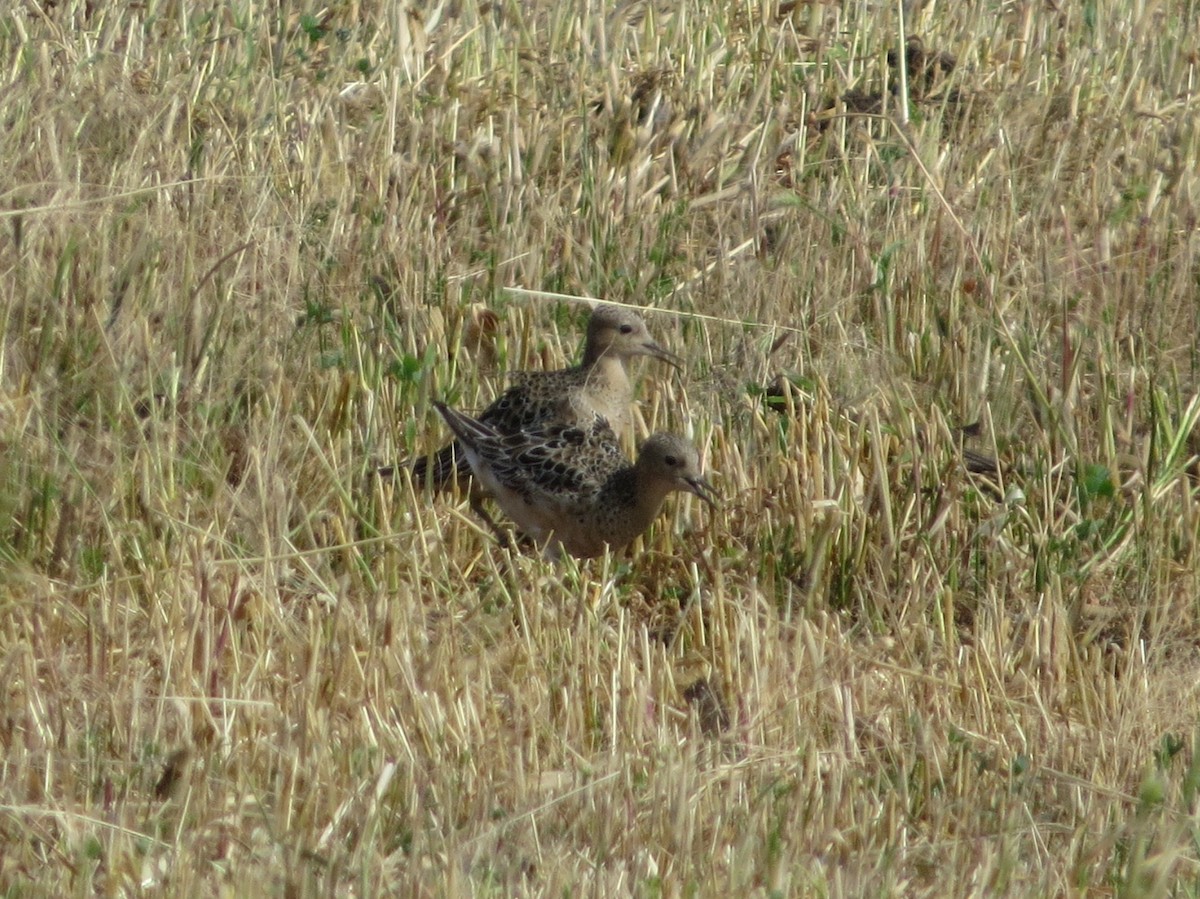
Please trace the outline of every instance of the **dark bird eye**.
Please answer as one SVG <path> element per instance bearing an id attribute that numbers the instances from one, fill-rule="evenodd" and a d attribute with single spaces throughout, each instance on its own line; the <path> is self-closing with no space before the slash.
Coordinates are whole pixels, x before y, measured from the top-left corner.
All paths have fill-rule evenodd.
<path id="1" fill-rule="evenodd" d="M 634 330 L 633 326 L 628 324 L 620 325 L 619 331 L 623 334 L 631 334 Z"/>
<path id="2" fill-rule="evenodd" d="M 667 465 L 671 467 L 676 467 L 679 463 L 678 458 L 672 455 L 667 455 L 664 460 Z"/>

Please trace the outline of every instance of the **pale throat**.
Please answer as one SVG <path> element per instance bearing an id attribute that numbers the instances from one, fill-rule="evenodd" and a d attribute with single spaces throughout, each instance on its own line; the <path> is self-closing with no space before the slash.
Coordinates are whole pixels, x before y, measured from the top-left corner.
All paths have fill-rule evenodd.
<path id="1" fill-rule="evenodd" d="M 589 380 L 598 384 L 611 385 L 613 389 L 628 387 L 630 383 L 625 366 L 620 356 L 613 353 L 606 353 L 598 356 L 589 364 L 585 362 L 584 367 L 589 369 L 590 373 Z"/>
<path id="2" fill-rule="evenodd" d="M 599 356 L 592 365 L 588 366 L 587 389 L 590 394 L 619 405 L 628 404 L 632 398 L 632 385 L 622 361 L 615 353 Z"/>

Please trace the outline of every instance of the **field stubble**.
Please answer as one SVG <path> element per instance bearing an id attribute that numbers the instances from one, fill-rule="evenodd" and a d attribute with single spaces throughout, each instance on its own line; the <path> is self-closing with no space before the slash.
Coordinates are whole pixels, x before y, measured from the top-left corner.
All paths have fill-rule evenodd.
<path id="1" fill-rule="evenodd" d="M 444 4 L 420 11 L 367 1 L 282 13 L 253 2 L 204 11 L 183 3 L 26 2 L 1 15 L 0 438 L 6 452 L 0 488 L 0 887 L 5 895 L 319 895 L 1195 895 L 1197 859 L 1197 386 L 1197 41 L 1191 4 L 926 4 L 900 29 L 894 8 L 852 4 Z M 683 376 L 640 365 L 639 433 L 671 429 L 701 446 L 723 501 L 716 513 L 680 496 L 629 554 L 563 566 L 498 550 L 460 504 L 371 476 L 376 467 L 445 442 L 431 399 L 482 409 L 511 367 L 561 367 L 573 357 L 586 311 L 572 295 L 643 306 L 653 334 L 689 361 Z"/>

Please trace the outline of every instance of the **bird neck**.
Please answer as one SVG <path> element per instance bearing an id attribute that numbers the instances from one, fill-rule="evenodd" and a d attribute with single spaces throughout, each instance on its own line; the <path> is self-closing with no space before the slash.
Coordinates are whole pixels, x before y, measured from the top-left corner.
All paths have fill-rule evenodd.
<path id="1" fill-rule="evenodd" d="M 638 517 L 644 519 L 643 527 L 647 527 L 657 515 L 667 496 L 671 491 L 671 486 L 660 477 L 655 477 L 642 470 L 640 465 L 635 465 L 633 471 L 635 482 L 635 504 L 638 511 Z"/>
<path id="2" fill-rule="evenodd" d="M 619 392 L 632 389 L 623 360 L 615 354 L 611 353 L 586 354 L 581 368 L 588 372 L 588 381 L 593 384 L 600 385 L 605 385 L 608 389 Z"/>
<path id="3" fill-rule="evenodd" d="M 589 342 L 585 346 L 581 366 L 585 368 L 594 368 L 600 366 L 620 369 L 623 373 L 624 365 L 619 355 L 611 351 L 611 347 L 599 346 Z"/>
<path id="4" fill-rule="evenodd" d="M 666 495 L 659 480 L 642 476 L 639 472 L 637 466 L 633 465 L 622 469 L 610 476 L 603 489 L 604 496 L 600 498 L 599 505 L 620 510 L 619 518 L 626 533 L 620 534 L 617 543 L 626 542 L 644 531 L 658 514 Z"/>

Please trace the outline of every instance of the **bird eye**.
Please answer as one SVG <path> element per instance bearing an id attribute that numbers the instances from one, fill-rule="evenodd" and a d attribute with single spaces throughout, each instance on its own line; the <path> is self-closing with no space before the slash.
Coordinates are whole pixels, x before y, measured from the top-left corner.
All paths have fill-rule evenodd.
<path id="1" fill-rule="evenodd" d="M 664 460 L 667 465 L 671 467 L 674 467 L 678 465 L 679 461 L 677 457 L 673 455 L 667 455 Z"/>
<path id="2" fill-rule="evenodd" d="M 619 330 L 621 334 L 631 334 L 634 330 L 633 325 L 625 324 L 620 326 Z"/>

